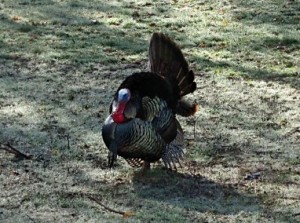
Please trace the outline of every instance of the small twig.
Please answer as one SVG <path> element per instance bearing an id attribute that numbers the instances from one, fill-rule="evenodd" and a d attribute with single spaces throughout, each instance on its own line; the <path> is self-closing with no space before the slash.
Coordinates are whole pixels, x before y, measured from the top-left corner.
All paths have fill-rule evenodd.
<path id="1" fill-rule="evenodd" d="M 27 155 L 21 152 L 12 146 L 8 143 L 4 144 L 6 145 L 0 145 L 0 149 L 2 149 L 8 152 L 13 154 L 17 157 L 20 157 L 28 159 L 32 159 L 32 155 Z"/>
<path id="2" fill-rule="evenodd" d="M 36 221 L 27 214 L 26 215 L 31 221 L 35 223 Z"/>
<path id="3" fill-rule="evenodd" d="M 291 216 L 295 216 L 293 217 L 297 216 L 300 216 L 300 212 L 298 213 L 296 213 Z"/>
<path id="4" fill-rule="evenodd" d="M 68 134 L 67 133 L 66 138 L 67 138 L 68 150 L 70 150 L 70 135 Z"/>
<path id="5" fill-rule="evenodd" d="M 300 127 L 296 127 L 294 128 L 285 134 L 286 137 L 290 137 L 292 135 L 297 132 L 300 132 Z"/>
<path id="6" fill-rule="evenodd" d="M 83 193 L 81 192 L 74 192 L 76 193 L 68 192 L 70 193 L 62 192 L 61 191 L 57 193 L 61 195 L 59 196 L 63 196 L 69 198 L 78 197 L 83 198 L 87 198 L 92 201 L 93 201 L 102 207 L 106 210 L 107 210 L 114 213 L 122 215 L 125 218 L 127 218 L 135 215 L 134 214 L 132 211 L 119 211 L 111 208 L 102 203 L 100 200 L 95 197 L 97 195 Z"/>
<path id="7" fill-rule="evenodd" d="M 27 159 L 32 159 L 32 155 L 27 155 L 21 152 L 12 146 L 8 143 L 6 144 L 7 146 L 8 147 L 17 154 L 16 155 L 16 156 L 23 157 Z"/>
<path id="8" fill-rule="evenodd" d="M 88 198 L 93 201 L 100 205 L 101 206 L 105 209 L 111 212 L 123 215 L 123 217 L 126 213 L 126 212 L 115 210 L 105 205 L 99 200 L 97 198 L 87 195 L 87 199 Z"/>

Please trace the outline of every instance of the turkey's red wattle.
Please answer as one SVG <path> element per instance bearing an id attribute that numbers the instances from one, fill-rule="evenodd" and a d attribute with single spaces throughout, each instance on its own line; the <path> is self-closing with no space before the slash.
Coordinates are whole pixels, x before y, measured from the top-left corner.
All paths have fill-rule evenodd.
<path id="1" fill-rule="evenodd" d="M 123 123 L 125 121 L 124 112 L 126 105 L 126 103 L 124 102 L 122 102 L 118 104 L 116 109 L 112 114 L 112 118 L 115 123 Z"/>

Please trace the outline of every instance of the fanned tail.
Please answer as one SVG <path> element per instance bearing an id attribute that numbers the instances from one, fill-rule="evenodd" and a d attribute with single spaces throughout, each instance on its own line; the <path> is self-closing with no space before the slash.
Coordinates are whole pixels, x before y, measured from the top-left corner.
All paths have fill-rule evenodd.
<path id="1" fill-rule="evenodd" d="M 189 70 L 189 66 L 182 53 L 180 49 L 170 38 L 165 35 L 161 33 L 154 33 L 150 41 L 149 52 L 149 57 L 150 67 L 151 71 L 160 75 L 169 80 L 172 85 L 174 90 L 176 93 L 173 95 L 179 95 L 176 113 L 183 116 L 189 116 L 194 114 L 197 110 L 197 104 L 188 103 L 181 98 L 184 96 L 195 91 L 196 89 L 196 84 L 194 81 L 195 76 L 192 70 Z"/>

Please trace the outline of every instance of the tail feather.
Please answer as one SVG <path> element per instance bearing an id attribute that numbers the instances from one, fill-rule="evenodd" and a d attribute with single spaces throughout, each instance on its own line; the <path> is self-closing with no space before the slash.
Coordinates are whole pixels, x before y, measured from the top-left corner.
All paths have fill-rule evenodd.
<path id="1" fill-rule="evenodd" d="M 194 82 L 195 84 L 194 79 L 194 74 L 192 70 L 190 70 L 181 80 L 180 79 L 178 84 L 181 91 L 185 88 L 186 88 L 193 84 Z M 183 96 L 185 95 L 179 94 L 182 96 Z M 188 93 L 190 93 L 189 91 Z"/>
<path id="2" fill-rule="evenodd" d="M 170 79 L 175 77 L 179 81 L 189 72 L 188 65 L 179 47 L 168 37 L 161 33 L 154 33 L 150 41 L 149 54 L 151 71 Z"/>
<path id="3" fill-rule="evenodd" d="M 150 41 L 149 53 L 150 67 L 151 71 L 160 75 L 169 80 L 179 96 L 178 100 L 184 96 L 195 91 L 196 87 L 196 83 L 194 81 L 195 76 L 192 70 L 189 70 L 189 66 L 182 53 L 179 47 L 168 37 L 161 33 L 154 33 Z"/>
<path id="4" fill-rule="evenodd" d="M 180 95 L 182 96 L 186 95 L 195 91 L 197 86 L 196 87 L 196 83 L 195 82 L 191 83 L 191 84 L 187 86 L 182 89 L 181 88 Z"/>

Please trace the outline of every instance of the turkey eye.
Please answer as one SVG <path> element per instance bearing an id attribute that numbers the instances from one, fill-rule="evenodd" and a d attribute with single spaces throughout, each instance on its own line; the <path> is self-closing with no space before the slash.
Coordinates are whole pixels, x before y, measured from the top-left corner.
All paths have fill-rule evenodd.
<path id="1" fill-rule="evenodd" d="M 123 94 L 125 95 L 122 95 L 122 99 L 120 99 L 126 101 L 128 99 L 128 95 L 127 94 Z"/>

